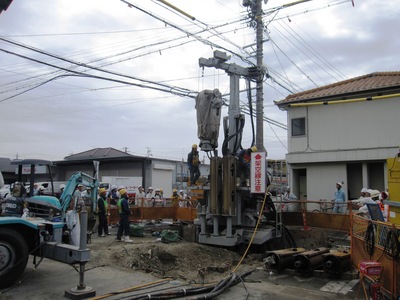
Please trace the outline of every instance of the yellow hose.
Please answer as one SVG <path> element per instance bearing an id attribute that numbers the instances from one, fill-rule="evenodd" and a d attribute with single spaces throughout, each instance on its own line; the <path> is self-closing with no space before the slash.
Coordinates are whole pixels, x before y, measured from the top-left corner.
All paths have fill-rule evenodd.
<path id="1" fill-rule="evenodd" d="M 248 245 L 245 252 L 238 263 L 235 267 L 231 272 L 232 273 L 236 272 L 239 267 L 243 261 L 248 252 L 253 241 L 258 228 L 260 223 L 262 214 L 264 210 L 265 205 L 268 193 L 268 188 L 265 193 L 265 194 L 262 206 L 260 210 L 256 226 L 255 227 L 252 236 Z"/>

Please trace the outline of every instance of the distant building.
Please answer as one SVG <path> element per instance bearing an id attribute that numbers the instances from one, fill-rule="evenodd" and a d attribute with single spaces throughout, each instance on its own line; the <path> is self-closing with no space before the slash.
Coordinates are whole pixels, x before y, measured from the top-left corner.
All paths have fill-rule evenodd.
<path id="1" fill-rule="evenodd" d="M 96 148 L 65 157 L 64 160 L 57 161 L 53 161 L 52 176 L 54 181 L 67 181 L 76 172 L 81 171 L 90 175 L 94 175 L 94 170 L 93 161 L 99 161 L 99 181 L 102 182 L 104 178 L 118 178 L 123 179 L 132 178 L 146 189 L 150 186 L 154 188 L 162 188 L 165 196 L 168 197 L 172 195 L 172 188 L 182 189 L 186 188 L 189 175 L 189 173 L 186 161 L 181 160 L 179 161 L 149 157 L 135 156 L 125 152 L 110 147 L 108 148 Z M 3 174 L 7 183 L 11 183 L 16 180 L 15 167 L 10 164 L 11 160 L 7 158 L 0 158 L 0 170 Z M 207 179 L 210 171 L 209 165 L 201 163 L 200 168 L 202 175 L 201 179 L 204 183 Z M 41 174 L 37 177 L 37 181 L 45 181 L 49 180 L 49 174 Z"/>
<path id="2" fill-rule="evenodd" d="M 400 72 L 379 72 L 358 77 L 288 96 L 284 99 L 275 103 L 280 109 L 287 111 L 288 137 L 288 152 L 286 159 L 288 166 L 288 172 L 293 192 L 302 200 L 333 199 L 336 181 L 344 182 L 343 188 L 348 198 L 358 198 L 362 187 L 384 190 L 387 186 L 387 172 L 390 167 L 386 163 L 386 159 L 393 157 L 399 153 L 400 135 L 399 127 L 400 123 Z M 312 205 L 307 208 L 312 209 Z"/>

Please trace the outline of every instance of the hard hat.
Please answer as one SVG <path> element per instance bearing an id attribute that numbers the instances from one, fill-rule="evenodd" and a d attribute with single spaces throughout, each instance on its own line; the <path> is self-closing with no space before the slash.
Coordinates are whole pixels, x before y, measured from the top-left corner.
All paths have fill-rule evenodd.
<path id="1" fill-rule="evenodd" d="M 369 190 L 366 188 L 362 188 L 361 191 L 361 193 L 365 193 Z"/>
<path id="2" fill-rule="evenodd" d="M 192 148 L 196 148 L 197 150 L 197 144 L 193 144 L 192 147 Z"/>
<path id="3" fill-rule="evenodd" d="M 101 194 L 105 193 L 108 191 L 104 188 L 100 188 L 98 193 Z"/>
<path id="4" fill-rule="evenodd" d="M 380 193 L 378 190 L 372 190 L 371 193 L 371 198 L 379 197 Z"/>
<path id="5" fill-rule="evenodd" d="M 163 192 L 163 189 L 161 188 L 158 190 L 161 192 Z"/>
<path id="6" fill-rule="evenodd" d="M 44 191 L 45 189 L 42 185 L 41 187 L 40 185 L 39 190 Z"/>
<path id="7" fill-rule="evenodd" d="M 118 190 L 124 189 L 126 187 L 122 186 L 120 186 L 119 185 Z"/>
<path id="8" fill-rule="evenodd" d="M 173 189 L 173 192 L 177 192 L 177 189 Z"/>
<path id="9" fill-rule="evenodd" d="M 148 190 L 153 190 L 153 187 L 149 187 Z"/>
<path id="10" fill-rule="evenodd" d="M 157 188 L 156 190 L 155 188 L 155 192 L 160 192 L 160 189 Z"/>
<path id="11" fill-rule="evenodd" d="M 78 187 L 83 187 L 83 184 L 78 184 Z"/>
<path id="12" fill-rule="evenodd" d="M 65 184 L 60 184 L 60 189 L 63 189 L 67 186 Z"/>
<path id="13" fill-rule="evenodd" d="M 111 188 L 111 190 L 117 189 L 117 186 L 116 185 L 112 185 Z"/>
<path id="14" fill-rule="evenodd" d="M 185 191 L 181 190 L 180 189 L 179 193 L 183 193 Z"/>
<path id="15" fill-rule="evenodd" d="M 256 146 L 252 146 L 251 148 L 252 152 L 256 152 L 258 150 Z"/>
<path id="16" fill-rule="evenodd" d="M 119 192 L 121 196 L 127 193 L 128 192 L 124 189 L 120 189 L 122 190 L 119 190 Z"/>
<path id="17" fill-rule="evenodd" d="M 337 182 L 336 184 L 342 187 L 343 184 L 341 182 Z"/>

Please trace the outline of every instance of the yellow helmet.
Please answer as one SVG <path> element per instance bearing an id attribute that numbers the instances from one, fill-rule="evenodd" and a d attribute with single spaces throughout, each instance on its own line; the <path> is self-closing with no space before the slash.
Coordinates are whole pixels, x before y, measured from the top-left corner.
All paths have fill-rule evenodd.
<path id="1" fill-rule="evenodd" d="M 100 195 L 107 192 L 108 191 L 104 188 L 100 188 L 98 192 Z"/>
<path id="2" fill-rule="evenodd" d="M 176 193 L 177 191 L 176 187 L 174 190 L 173 188 L 173 193 Z"/>
<path id="3" fill-rule="evenodd" d="M 252 152 L 256 152 L 257 151 L 257 147 L 256 146 L 252 146 L 251 148 Z"/>
<path id="4" fill-rule="evenodd" d="M 123 189 L 119 190 L 119 192 L 121 196 L 127 193 L 126 189 Z"/>
<path id="5" fill-rule="evenodd" d="M 193 148 L 197 149 L 197 144 L 193 144 L 192 147 Z"/>

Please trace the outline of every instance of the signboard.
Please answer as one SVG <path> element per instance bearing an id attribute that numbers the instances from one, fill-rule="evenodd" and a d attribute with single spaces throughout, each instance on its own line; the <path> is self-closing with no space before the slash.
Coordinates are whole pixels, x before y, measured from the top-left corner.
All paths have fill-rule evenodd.
<path id="1" fill-rule="evenodd" d="M 251 153 L 251 162 L 250 177 L 251 189 L 251 193 L 265 193 L 266 189 L 266 153 L 264 152 L 255 152 Z"/>
<path id="2" fill-rule="evenodd" d="M 47 172 L 47 167 L 44 165 L 36 165 L 35 168 L 35 174 L 46 174 Z M 31 166 L 29 165 L 23 165 L 22 168 L 22 174 L 30 174 L 31 172 Z M 16 174 L 18 174 L 18 168 L 17 166 L 15 173 Z"/>

